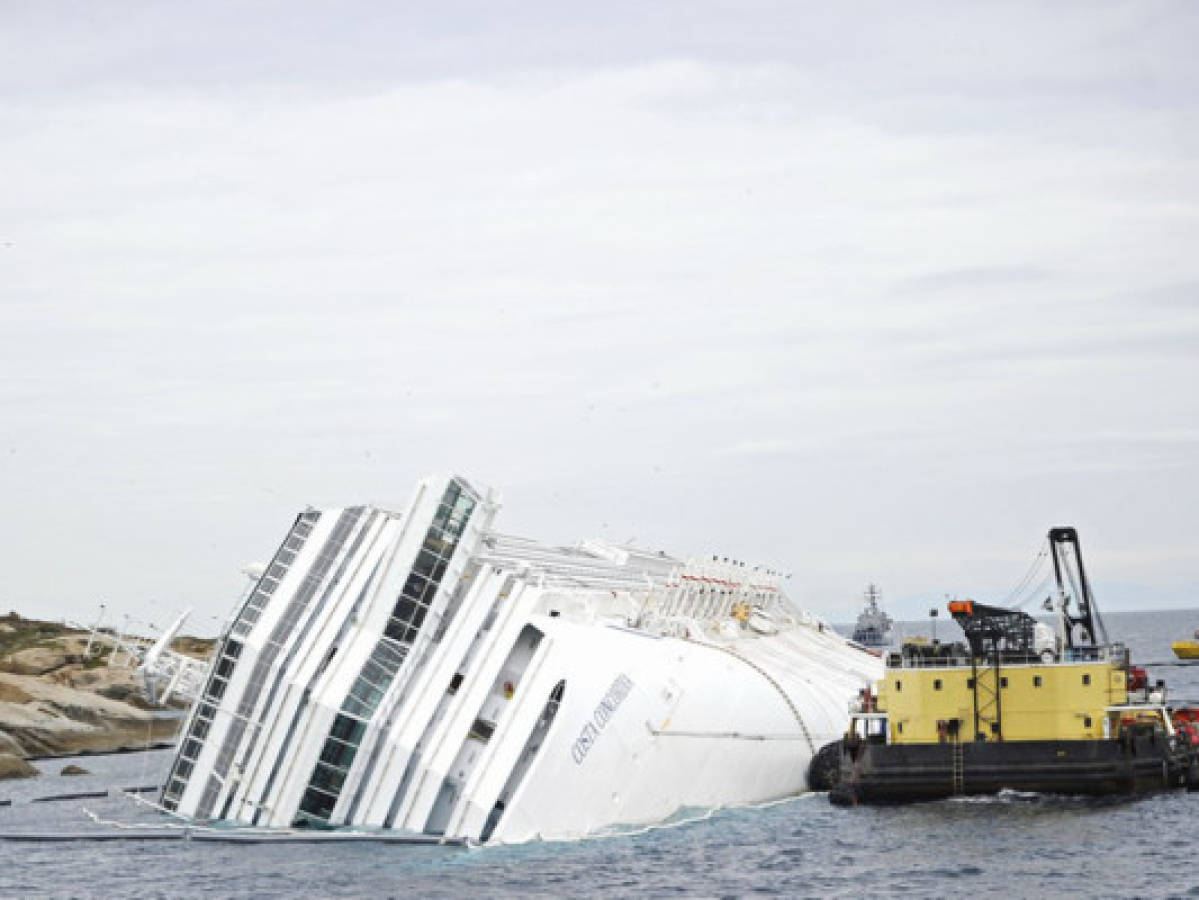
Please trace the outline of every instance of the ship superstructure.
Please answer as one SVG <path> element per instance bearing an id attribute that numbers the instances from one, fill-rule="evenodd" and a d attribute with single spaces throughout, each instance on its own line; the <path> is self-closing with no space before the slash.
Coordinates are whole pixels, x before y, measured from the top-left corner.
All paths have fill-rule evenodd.
<path id="1" fill-rule="evenodd" d="M 195 820 L 224 820 L 266 827 L 370 827 L 487 841 L 579 836 L 614 824 L 659 822 L 681 808 L 766 800 L 803 790 L 810 756 L 846 728 L 848 701 L 880 673 L 880 664 L 815 618 L 794 610 L 783 596 L 779 574 L 721 557 L 679 559 L 660 552 L 594 542 L 557 547 L 495 531 L 498 497 L 455 476 L 423 480 L 403 513 L 368 506 L 306 511 L 297 517 L 273 559 L 224 632 L 160 799 L 164 808 Z"/>

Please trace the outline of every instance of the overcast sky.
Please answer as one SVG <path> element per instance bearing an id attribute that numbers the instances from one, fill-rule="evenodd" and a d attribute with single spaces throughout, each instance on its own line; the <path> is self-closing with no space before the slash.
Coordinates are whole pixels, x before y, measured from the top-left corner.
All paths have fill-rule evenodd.
<path id="1" fill-rule="evenodd" d="M 500 528 L 550 540 L 629 538 L 679 554 L 717 552 L 790 570 L 793 597 L 839 622 L 853 619 L 866 581 L 878 581 L 893 612 L 916 616 L 948 592 L 999 601 L 1022 575 L 1050 525 L 1076 524 L 1103 609 L 1199 607 L 1199 6 L 1191 2 L 1095 3 L 303 3 L 0 3 L 0 475 L 5 570 L 0 605 L 29 615 L 91 617 L 99 603 L 158 624 L 189 605 L 201 630 L 226 613 L 244 582 L 239 567 L 268 556 L 304 505 L 402 504 L 419 476 L 451 470 L 504 491 Z"/>

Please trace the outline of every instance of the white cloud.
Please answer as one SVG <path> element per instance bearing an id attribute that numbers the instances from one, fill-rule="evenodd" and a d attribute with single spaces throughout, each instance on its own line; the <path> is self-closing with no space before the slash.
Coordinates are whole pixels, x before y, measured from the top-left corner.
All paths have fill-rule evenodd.
<path id="1" fill-rule="evenodd" d="M 0 211 L 0 405 L 4 423 L 0 484 L 12 510 L 9 605 L 79 614 L 100 594 L 122 605 L 227 602 L 242 562 L 267 550 L 290 514 L 304 504 L 399 498 L 424 471 L 453 468 L 506 489 L 510 528 L 563 540 L 606 528 L 682 551 L 714 549 L 795 569 L 798 595 L 831 613 L 856 605 L 860 584 L 872 578 L 916 609 L 951 583 L 1003 588 L 1023 570 L 1025 546 L 1051 524 L 1071 522 L 1099 535 L 1095 576 L 1144 584 L 1196 582 L 1188 509 L 1199 499 L 1191 437 L 1196 369 L 1194 100 L 1174 86 L 1196 65 L 1172 28 L 1134 7 L 972 10 L 969 23 L 945 4 L 916 4 L 904 18 L 855 9 L 799 15 L 780 5 L 698 11 L 688 29 L 635 27 L 616 16 L 582 26 L 545 12 L 466 33 L 436 16 L 405 31 L 380 7 L 370 14 L 318 58 L 320 14 L 306 7 L 274 44 L 230 39 L 220 15 L 137 9 L 129 22 L 70 30 L 42 56 L 7 57 L 0 151 L 6 201 Z M 60 23 L 28 15 L 15 50 Z M 1162 522 L 1177 537 L 1163 557 Z"/>

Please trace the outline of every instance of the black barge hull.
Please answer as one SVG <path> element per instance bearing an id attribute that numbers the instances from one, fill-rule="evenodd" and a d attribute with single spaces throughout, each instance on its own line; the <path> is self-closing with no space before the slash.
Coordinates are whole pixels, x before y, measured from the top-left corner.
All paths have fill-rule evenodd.
<path id="1" fill-rule="evenodd" d="M 890 745 L 863 742 L 843 745 L 840 782 L 830 791 L 830 801 L 841 804 L 888 803 L 941 799 L 959 795 L 993 794 L 1005 790 L 1066 794 L 1099 795 L 1143 793 L 1187 786 L 1195 789 L 1199 775 L 1199 760 L 1190 748 L 1175 748 L 1167 737 L 1157 735 L 1117 740 L 1062 740 Z"/>

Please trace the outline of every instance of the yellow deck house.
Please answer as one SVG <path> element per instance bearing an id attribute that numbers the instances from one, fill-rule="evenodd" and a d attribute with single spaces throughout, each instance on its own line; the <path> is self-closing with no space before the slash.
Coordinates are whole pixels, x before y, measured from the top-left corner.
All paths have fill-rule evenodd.
<path id="1" fill-rule="evenodd" d="M 1128 703 L 1127 672 L 1113 661 L 1075 663 L 1014 665 L 986 670 L 961 660 L 962 664 L 928 668 L 918 667 L 889 668 L 878 686 L 877 711 L 888 714 L 892 743 L 930 743 L 953 739 L 956 721 L 964 739 L 1023 741 L 1100 739 L 1111 735 L 1107 709 Z M 978 689 L 981 737 L 970 734 L 975 717 L 976 681 Z"/>

